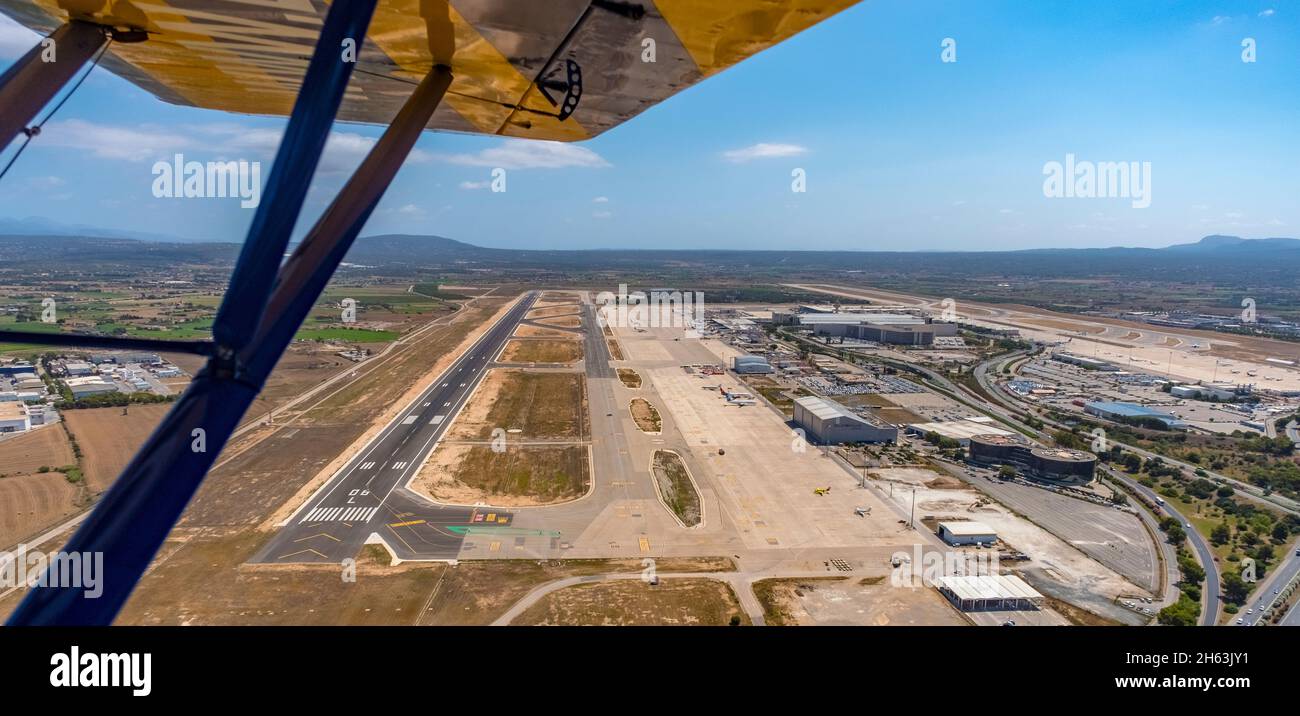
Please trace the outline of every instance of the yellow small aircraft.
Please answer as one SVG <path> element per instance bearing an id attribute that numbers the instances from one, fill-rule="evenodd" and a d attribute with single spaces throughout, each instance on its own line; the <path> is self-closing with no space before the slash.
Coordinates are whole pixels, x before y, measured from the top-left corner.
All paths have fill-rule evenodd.
<path id="1" fill-rule="evenodd" d="M 827 494 L 831 491 L 831 486 L 828 486 L 820 488 L 815 488 L 814 491 L 815 495 L 823 496 Z"/>

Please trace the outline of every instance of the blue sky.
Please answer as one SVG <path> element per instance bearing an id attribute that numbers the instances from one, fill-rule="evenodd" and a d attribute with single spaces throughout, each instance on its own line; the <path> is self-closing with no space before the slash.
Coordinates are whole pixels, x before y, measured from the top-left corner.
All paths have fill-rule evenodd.
<path id="1" fill-rule="evenodd" d="M 865 2 L 704 82 L 591 141 L 545 148 L 498 138 L 426 132 L 364 232 L 436 234 L 487 246 L 531 248 L 711 248 L 919 250 L 1168 245 L 1219 232 L 1250 237 L 1300 236 L 1300 5 L 1280 2 Z M 241 241 L 253 213 L 234 201 L 154 199 L 151 165 L 186 146 L 189 160 L 211 147 L 268 163 L 284 121 L 170 106 L 97 69 L 20 159 L 0 188 L 0 231 L 19 225 L 89 227 L 200 239 Z M 1043 193 L 1044 164 L 1069 155 L 1088 161 L 1150 162 L 1150 206 L 1141 210 L 1124 198 L 1047 198 Z M 310 225 L 380 129 L 339 124 L 300 224 Z M 36 37 L 4 19 L 0 25 L 0 66 L 5 66 Z M 495 165 L 508 168 L 508 191 L 496 194 L 484 188 Z M 941 41 L 956 40 L 957 62 L 941 62 Z M 1242 63 L 1242 39 L 1256 41 L 1257 62 Z M 791 192 L 791 170 L 806 171 L 807 191 Z"/>

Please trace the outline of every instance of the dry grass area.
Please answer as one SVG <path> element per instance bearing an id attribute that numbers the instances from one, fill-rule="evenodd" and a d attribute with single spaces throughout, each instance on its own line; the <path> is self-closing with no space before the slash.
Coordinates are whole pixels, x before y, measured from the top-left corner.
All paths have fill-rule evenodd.
<path id="1" fill-rule="evenodd" d="M 75 464 L 75 457 L 62 427 L 58 425 L 50 425 L 33 430 L 25 434 L 0 441 L 0 475 L 11 476 L 35 473 L 42 467 L 55 468 Z"/>
<path id="2" fill-rule="evenodd" d="M 752 586 L 755 596 L 763 607 L 765 626 L 797 626 L 801 624 L 800 613 L 804 611 L 798 608 L 797 601 L 808 591 L 814 590 L 819 583 L 831 583 L 845 581 L 848 577 L 804 577 L 800 578 L 774 578 L 755 581 Z"/>
<path id="3" fill-rule="evenodd" d="M 583 439 L 590 433 L 587 421 L 585 376 L 580 373 L 552 372 L 529 372 L 520 370 L 494 369 L 485 377 L 472 398 L 455 420 L 448 437 L 454 440 L 486 440 L 492 437 L 493 430 L 500 428 L 507 431 L 507 439 Z"/>
<path id="4" fill-rule="evenodd" d="M 540 308 L 535 308 L 526 314 L 525 319 L 528 320 L 550 318 L 561 316 L 574 315 L 579 312 L 579 304 L 573 303 L 571 304 Z"/>
<path id="5" fill-rule="evenodd" d="M 67 481 L 62 473 L 48 472 L 37 474 L 26 474 L 0 478 L 0 549 L 14 545 L 55 525 L 59 520 L 71 517 L 80 509 L 78 502 L 80 489 Z"/>
<path id="6" fill-rule="evenodd" d="M 1056 598 L 1048 596 L 1044 598 L 1049 609 L 1060 614 L 1073 625 L 1080 626 L 1123 626 L 1120 622 L 1098 615 L 1092 612 Z"/>
<path id="7" fill-rule="evenodd" d="M 580 301 L 580 294 L 561 291 L 546 291 L 541 295 L 540 300 L 545 301 L 561 303 L 575 303 Z"/>
<path id="8" fill-rule="evenodd" d="M 548 594 L 514 620 L 513 625 L 607 626 L 723 626 L 734 623 L 744 625 L 750 623 L 730 586 L 723 582 L 705 578 L 662 579 L 658 585 L 651 585 L 639 580 L 621 580 L 573 586 Z"/>
<path id="9" fill-rule="evenodd" d="M 497 560 L 463 561 L 449 569 L 433 600 L 420 623 L 432 625 L 482 625 L 491 623 L 531 590 L 543 584 L 568 577 L 615 573 L 640 573 L 644 569 L 640 559 L 592 559 L 588 560 Z M 698 558 L 664 558 L 656 560 L 656 569 L 663 573 L 735 571 L 734 563 L 727 557 L 702 557 Z"/>
<path id="10" fill-rule="evenodd" d="M 621 345 L 616 339 L 607 339 L 607 344 L 612 360 L 624 360 L 625 358 Z"/>
<path id="11" fill-rule="evenodd" d="M 248 529 L 233 532 L 197 531 L 174 532 L 116 620 L 121 625 L 412 625 L 446 568 L 442 565 L 418 564 L 386 566 L 364 552 L 358 557 L 355 583 L 343 582 L 339 565 L 242 565 L 268 537 L 264 532 Z"/>
<path id="12" fill-rule="evenodd" d="M 577 315 L 542 319 L 536 321 L 536 323 L 564 328 L 577 328 L 581 326 L 581 320 Z"/>
<path id="13" fill-rule="evenodd" d="M 533 306 L 534 309 L 550 308 L 563 306 L 571 310 L 579 310 L 580 303 L 576 296 L 569 295 L 552 298 L 548 298 L 544 296 L 535 302 Z"/>
<path id="14" fill-rule="evenodd" d="M 554 340 L 550 339 L 529 339 L 527 340 L 510 340 L 503 350 L 500 360 L 505 363 L 549 363 L 566 364 L 579 360 L 583 356 L 581 343 L 575 339 Z"/>
<path id="15" fill-rule="evenodd" d="M 653 472 L 661 499 L 665 504 L 685 526 L 692 527 L 700 524 L 702 516 L 701 499 L 685 465 L 680 456 L 673 452 L 664 450 L 656 450 L 653 457 Z"/>
<path id="16" fill-rule="evenodd" d="M 966 626 L 970 623 L 935 590 L 930 588 L 896 588 L 885 575 L 863 578 L 819 577 L 775 578 L 753 582 L 753 593 L 763 606 L 766 625 L 789 626 Z"/>
<path id="17" fill-rule="evenodd" d="M 638 428 L 643 432 L 656 434 L 662 431 L 662 419 L 657 409 L 648 401 L 642 398 L 634 398 L 629 406 L 632 417 Z"/>
<path id="18" fill-rule="evenodd" d="M 472 504 L 484 502 L 500 507 L 544 505 L 570 501 L 586 494 L 591 481 L 587 446 L 524 446 L 510 447 L 499 453 L 486 446 L 445 443 L 437 448 L 417 477 L 412 487 L 438 501 L 453 504 Z"/>
<path id="19" fill-rule="evenodd" d="M 171 407 L 168 403 L 122 407 L 70 410 L 63 413 L 67 426 L 82 450 L 84 471 L 88 488 L 93 494 L 103 493 L 114 481 Z"/>
<path id="20" fill-rule="evenodd" d="M 635 370 L 624 368 L 618 368 L 617 373 L 619 378 L 625 386 L 631 389 L 639 389 L 642 385 L 642 378 Z"/>
<path id="21" fill-rule="evenodd" d="M 514 334 L 514 337 L 530 338 L 547 338 L 570 339 L 576 338 L 574 333 L 554 328 L 547 328 L 526 324 L 519 324 Z"/>

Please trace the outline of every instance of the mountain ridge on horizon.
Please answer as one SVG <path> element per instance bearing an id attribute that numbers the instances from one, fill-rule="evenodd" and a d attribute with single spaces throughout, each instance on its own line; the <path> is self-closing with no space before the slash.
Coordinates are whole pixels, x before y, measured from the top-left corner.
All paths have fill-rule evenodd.
<path id="1" fill-rule="evenodd" d="M 979 250 L 942 249 L 891 250 L 855 249 L 752 249 L 727 248 L 633 249 L 611 247 L 566 249 L 540 248 L 490 247 L 434 234 L 371 234 L 358 237 L 357 243 L 372 246 L 381 243 L 389 244 L 389 248 L 399 248 L 392 245 L 419 242 L 424 250 L 436 245 L 453 252 L 552 253 L 674 252 L 691 253 L 876 253 L 899 254 L 1014 254 L 1088 252 L 1176 252 L 1183 253 L 1229 251 L 1235 252 L 1258 251 L 1267 249 L 1300 250 L 1300 238 L 1280 237 L 1245 238 L 1232 235 L 1214 234 L 1205 236 L 1196 241 L 1159 247 L 1134 247 L 1118 245 L 1103 247 L 1045 247 Z M 238 244 L 243 242 L 207 241 L 132 232 L 107 231 L 101 234 L 78 231 L 5 231 L 4 225 L 0 223 L 0 240 L 19 238 L 72 239 L 201 245 Z M 86 227 L 68 227 L 80 230 Z"/>

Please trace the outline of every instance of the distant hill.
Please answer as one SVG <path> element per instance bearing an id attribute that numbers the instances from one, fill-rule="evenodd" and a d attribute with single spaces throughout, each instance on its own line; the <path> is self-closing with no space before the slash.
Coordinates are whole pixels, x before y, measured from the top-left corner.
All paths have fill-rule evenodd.
<path id="1" fill-rule="evenodd" d="M 974 280 L 1023 286 L 1033 281 L 1101 279 L 1124 282 L 1187 283 L 1294 289 L 1300 266 L 1300 240 L 1287 238 L 1249 239 L 1212 235 L 1193 243 L 1160 248 L 1068 248 L 1007 251 L 935 252 L 740 250 L 703 249 L 689 250 L 621 249 L 585 250 L 490 249 L 440 236 L 388 234 L 360 237 L 346 256 L 347 271 L 394 277 L 417 277 L 430 274 L 480 276 L 528 282 L 567 281 L 582 277 L 613 281 L 635 278 L 661 284 L 692 280 L 789 282 L 794 281 L 869 280 L 892 285 L 931 285 L 942 291 L 953 281 Z M 183 243 L 94 236 L 0 235 L 0 274 L 47 272 L 63 276 L 112 273 L 129 275 L 134 267 L 201 266 L 208 269 L 229 267 L 239 252 L 237 243 Z"/>
<path id="2" fill-rule="evenodd" d="M 1194 243 L 1173 245 L 1165 248 L 1166 251 L 1194 252 L 1225 251 L 1249 251 L 1253 252 L 1275 250 L 1293 250 L 1300 249 L 1300 239 L 1292 238 L 1273 238 L 1247 239 L 1235 236 L 1219 235 L 1209 235 Z"/>

